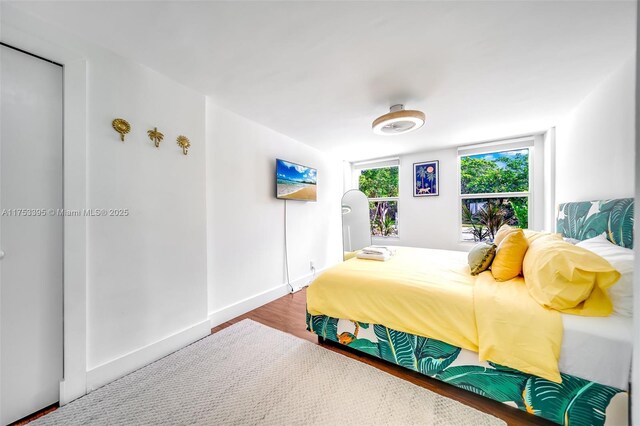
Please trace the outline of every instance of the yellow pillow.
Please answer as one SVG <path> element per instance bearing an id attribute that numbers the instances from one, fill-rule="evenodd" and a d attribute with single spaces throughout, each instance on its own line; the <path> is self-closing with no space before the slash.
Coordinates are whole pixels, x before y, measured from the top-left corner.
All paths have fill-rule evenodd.
<path id="1" fill-rule="evenodd" d="M 497 249 L 495 257 L 493 262 L 491 271 L 496 281 L 506 281 L 516 277 L 522 273 L 523 260 L 528 248 L 528 243 L 526 238 L 522 229 L 518 228 L 513 228 L 501 241 Z"/>
<path id="2" fill-rule="evenodd" d="M 523 267 L 525 282 L 531 296 L 541 305 L 571 314 L 590 316 L 608 316 L 612 311 L 612 305 L 606 289 L 616 283 L 620 276 L 619 272 L 613 268 L 609 262 L 593 252 L 560 240 L 544 238 L 533 242 L 525 256 Z"/>
<path id="3" fill-rule="evenodd" d="M 519 228 L 513 227 L 505 224 L 500 227 L 496 234 L 494 238 L 494 245 L 499 246 L 503 239 L 508 235 L 516 231 L 521 228 Z"/>
<path id="4" fill-rule="evenodd" d="M 562 234 L 558 233 L 550 233 L 546 232 L 536 231 L 525 229 L 524 233 L 530 245 L 535 241 L 541 238 L 549 238 L 558 240 L 562 240 Z"/>

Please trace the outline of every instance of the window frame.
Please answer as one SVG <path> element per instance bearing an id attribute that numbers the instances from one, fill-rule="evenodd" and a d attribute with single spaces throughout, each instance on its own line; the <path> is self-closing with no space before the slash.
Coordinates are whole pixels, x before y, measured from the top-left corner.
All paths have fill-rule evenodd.
<path id="1" fill-rule="evenodd" d="M 478 243 L 475 241 L 463 240 L 462 205 L 464 199 L 476 199 L 487 198 L 491 199 L 506 198 L 527 198 L 528 210 L 528 223 L 532 225 L 534 218 L 534 209 L 533 204 L 534 200 L 535 170 L 535 155 L 537 135 L 533 135 L 514 139 L 494 141 L 471 145 L 458 147 L 457 158 L 457 185 L 458 201 L 457 205 L 458 215 L 458 239 L 460 243 Z M 461 161 L 462 157 L 517 150 L 520 149 L 529 149 L 528 158 L 528 191 L 516 192 L 505 192 L 483 193 L 462 194 L 461 179 Z"/>
<path id="2" fill-rule="evenodd" d="M 360 190 L 359 183 L 359 177 L 364 170 L 368 170 L 386 168 L 397 167 L 398 171 L 398 196 L 394 197 L 375 197 L 371 198 L 367 197 L 368 202 L 388 201 L 392 201 L 396 202 L 396 210 L 397 214 L 396 219 L 396 228 L 397 234 L 389 236 L 375 235 L 371 233 L 371 239 L 399 239 L 400 237 L 399 219 L 400 203 L 400 176 L 401 171 L 399 158 L 388 158 L 377 160 L 354 163 L 352 165 L 352 183 L 354 188 Z"/>

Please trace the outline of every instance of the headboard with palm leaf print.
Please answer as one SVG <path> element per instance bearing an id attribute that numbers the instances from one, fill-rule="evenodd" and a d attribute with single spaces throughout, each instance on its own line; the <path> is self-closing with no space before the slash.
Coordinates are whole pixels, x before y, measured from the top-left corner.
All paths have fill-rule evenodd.
<path id="1" fill-rule="evenodd" d="M 560 203 L 557 220 L 557 232 L 561 233 L 566 237 L 581 240 L 592 238 L 606 232 L 607 238 L 612 242 L 622 247 L 633 248 L 634 210 L 634 198 L 623 198 L 618 199 L 578 202 Z"/>

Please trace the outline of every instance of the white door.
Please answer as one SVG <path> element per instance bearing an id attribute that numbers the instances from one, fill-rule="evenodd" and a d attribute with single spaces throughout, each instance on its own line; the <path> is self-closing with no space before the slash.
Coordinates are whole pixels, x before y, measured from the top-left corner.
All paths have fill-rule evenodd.
<path id="1" fill-rule="evenodd" d="M 59 383 L 63 376 L 62 347 L 63 218 L 48 211 L 62 209 L 62 142 L 62 88 L 63 78 L 62 67 L 4 46 L 0 46 L 0 212 L 0 249 L 5 253 L 0 262 L 0 423 L 5 425 L 59 401 Z"/>

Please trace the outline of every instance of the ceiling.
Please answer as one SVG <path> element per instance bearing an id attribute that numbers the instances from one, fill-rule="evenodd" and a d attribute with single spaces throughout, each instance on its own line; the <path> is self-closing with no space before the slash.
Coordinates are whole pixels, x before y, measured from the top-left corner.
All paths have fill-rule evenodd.
<path id="1" fill-rule="evenodd" d="M 215 103 L 309 145 L 352 161 L 501 138 L 547 129 L 574 108 L 586 95 L 635 52 L 635 2 L 591 1 L 406 2 L 402 1 L 304 2 L 76 2 L 20 2 L 16 6 L 156 70 L 213 98 Z M 404 103 L 407 109 L 420 109 L 428 115 L 425 127 L 411 134 L 388 137 L 372 134 L 371 120 L 386 112 L 393 103 Z"/>

